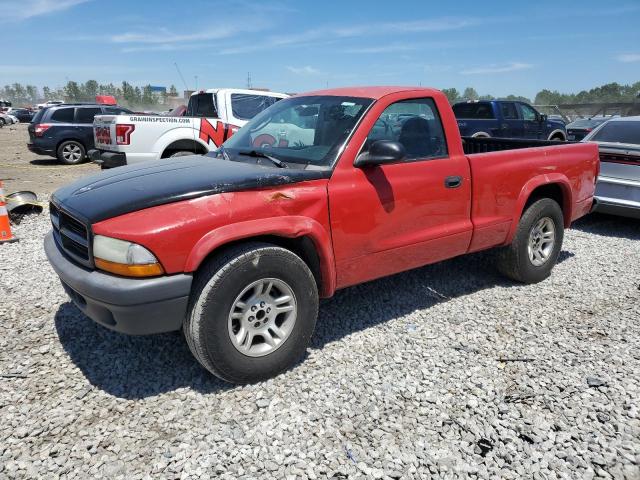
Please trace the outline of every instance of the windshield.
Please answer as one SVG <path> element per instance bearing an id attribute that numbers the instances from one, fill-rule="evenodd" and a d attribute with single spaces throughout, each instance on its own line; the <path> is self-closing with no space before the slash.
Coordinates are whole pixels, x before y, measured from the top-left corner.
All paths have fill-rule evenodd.
<path id="1" fill-rule="evenodd" d="M 368 98 L 333 96 L 304 96 L 281 100 L 257 115 L 224 144 L 224 150 L 232 155 L 248 151 L 254 151 L 267 154 L 285 162 L 298 163 L 323 167 L 330 167 L 335 160 L 342 146 L 365 111 L 373 100 Z"/>
<path id="2" fill-rule="evenodd" d="M 640 121 L 613 121 L 605 124 L 595 134 L 590 140 L 601 142 L 621 143 L 630 144 L 640 144 Z"/>

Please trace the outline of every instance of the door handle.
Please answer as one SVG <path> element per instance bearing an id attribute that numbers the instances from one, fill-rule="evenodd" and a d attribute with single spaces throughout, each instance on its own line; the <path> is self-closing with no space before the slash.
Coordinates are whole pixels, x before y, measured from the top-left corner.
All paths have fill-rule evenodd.
<path id="1" fill-rule="evenodd" d="M 444 183 L 446 188 L 457 188 L 461 186 L 462 182 L 462 177 L 460 176 L 448 176 L 450 177 L 446 177 Z"/>

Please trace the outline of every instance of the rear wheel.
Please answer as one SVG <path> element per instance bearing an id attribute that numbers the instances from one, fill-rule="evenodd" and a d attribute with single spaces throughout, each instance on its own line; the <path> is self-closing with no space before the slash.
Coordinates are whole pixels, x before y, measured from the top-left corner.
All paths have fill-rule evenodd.
<path id="1" fill-rule="evenodd" d="M 564 230 L 564 221 L 562 211 L 558 203 L 551 199 L 545 198 L 535 202 L 528 207 L 522 216 L 512 243 L 499 252 L 498 261 L 498 268 L 503 274 L 512 279 L 524 283 L 535 283 L 543 280 L 549 276 L 553 267 L 556 263 L 562 246 Z"/>
<path id="2" fill-rule="evenodd" d="M 251 383 L 272 377 L 294 365 L 304 354 L 315 326 L 318 308 L 318 295 L 315 280 L 307 265 L 291 251 L 267 243 L 250 243 L 234 247 L 207 263 L 196 276 L 188 313 L 183 329 L 191 351 L 200 363 L 213 374 L 231 383 Z"/>
<path id="3" fill-rule="evenodd" d="M 86 154 L 85 149 L 83 145 L 76 141 L 66 141 L 59 145 L 57 152 L 57 157 L 60 162 L 67 165 L 72 165 L 81 163 L 85 158 Z"/>

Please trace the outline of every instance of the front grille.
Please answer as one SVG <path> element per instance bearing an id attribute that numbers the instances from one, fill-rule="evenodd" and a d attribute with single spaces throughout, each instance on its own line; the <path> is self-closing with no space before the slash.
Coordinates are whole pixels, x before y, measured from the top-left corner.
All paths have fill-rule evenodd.
<path id="1" fill-rule="evenodd" d="M 88 228 L 81 222 L 51 203 L 50 206 L 50 215 L 55 238 L 59 246 L 73 259 L 86 266 L 91 266 L 90 249 L 90 237 Z"/>

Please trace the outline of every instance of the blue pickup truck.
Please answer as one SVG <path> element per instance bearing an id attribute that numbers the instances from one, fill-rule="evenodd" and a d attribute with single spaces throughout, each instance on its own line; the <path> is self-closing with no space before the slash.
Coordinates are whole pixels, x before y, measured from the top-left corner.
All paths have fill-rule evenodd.
<path id="1" fill-rule="evenodd" d="M 457 103 L 453 107 L 461 136 L 486 138 L 490 137 L 566 141 L 567 137 L 565 125 L 562 121 L 550 119 L 545 115 L 540 113 L 531 106 L 523 102 L 515 101 L 493 100 L 489 101 L 473 101 Z"/>

